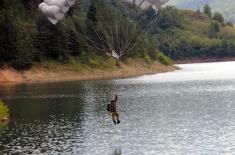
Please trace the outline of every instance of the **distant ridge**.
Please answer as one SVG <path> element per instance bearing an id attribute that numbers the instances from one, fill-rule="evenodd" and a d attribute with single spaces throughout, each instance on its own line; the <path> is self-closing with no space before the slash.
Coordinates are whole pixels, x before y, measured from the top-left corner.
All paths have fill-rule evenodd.
<path id="1" fill-rule="evenodd" d="M 205 4 L 209 4 L 212 7 L 213 11 L 218 11 L 222 13 L 227 21 L 229 21 L 235 24 L 235 0 L 171 0 L 166 4 L 170 5 L 174 5 L 178 8 L 185 9 L 190 9 L 195 10 L 199 7 L 202 11 L 202 9 Z"/>

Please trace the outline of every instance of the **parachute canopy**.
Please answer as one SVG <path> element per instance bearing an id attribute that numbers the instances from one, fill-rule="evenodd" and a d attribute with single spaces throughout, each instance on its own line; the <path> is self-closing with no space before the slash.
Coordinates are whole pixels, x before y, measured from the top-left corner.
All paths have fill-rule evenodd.
<path id="1" fill-rule="evenodd" d="M 44 0 L 44 2 L 40 3 L 39 6 L 40 11 L 46 16 L 51 23 L 55 25 L 56 23 L 57 25 L 58 21 L 62 20 L 66 12 L 69 11 L 70 7 L 74 5 L 75 4 L 75 0 Z"/>
<path id="2" fill-rule="evenodd" d="M 166 4 L 169 0 L 124 0 L 122 1 L 126 2 L 136 5 L 140 8 L 143 9 L 149 9 L 147 8 L 151 7 L 156 10 L 158 10 L 162 5 Z"/>

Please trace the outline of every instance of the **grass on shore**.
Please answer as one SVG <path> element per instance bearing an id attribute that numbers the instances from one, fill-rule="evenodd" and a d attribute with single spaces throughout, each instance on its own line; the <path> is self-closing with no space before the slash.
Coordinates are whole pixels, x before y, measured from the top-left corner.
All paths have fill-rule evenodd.
<path id="1" fill-rule="evenodd" d="M 7 105 L 4 104 L 4 102 L 0 100 L 0 122 L 5 119 L 8 119 L 9 117 L 9 107 L 8 109 Z"/>
<path id="2" fill-rule="evenodd" d="M 18 71 L 7 67 L 1 70 L 0 71 L 0 83 L 7 82 L 19 83 L 30 82 L 50 82 L 67 81 L 90 80 L 107 79 L 124 78 L 156 73 L 172 71 L 176 69 L 172 64 L 171 60 L 163 54 L 159 53 L 156 57 L 156 59 L 151 59 L 146 53 L 145 58 L 128 58 L 119 62 L 120 64 L 120 69 L 116 65 L 116 60 L 111 57 L 104 57 L 98 56 L 88 57 L 87 61 L 82 61 L 81 58 L 71 58 L 69 62 L 63 63 L 53 60 L 46 60 L 39 63 L 35 63 L 30 69 L 23 71 Z"/>
<path id="3" fill-rule="evenodd" d="M 96 69 L 103 70 L 114 70 L 117 68 L 116 63 L 117 63 L 115 59 L 109 56 L 105 57 L 104 56 L 100 56 L 93 54 L 94 55 L 89 55 L 85 57 L 84 56 L 80 58 L 81 57 L 72 57 L 65 63 L 59 63 L 58 61 L 50 59 L 45 60 L 40 63 L 37 63 L 33 66 L 40 66 L 49 69 L 54 69 L 58 67 L 58 65 L 62 66 L 66 66 L 71 70 L 80 72 L 84 70 L 92 70 Z M 148 65 L 150 66 L 154 64 L 154 62 L 160 62 L 158 63 L 166 66 L 171 65 L 172 65 L 172 60 L 161 52 L 162 51 L 156 51 L 155 54 L 155 58 L 153 59 L 146 53 L 145 52 L 143 58 L 129 58 L 122 60 L 120 60 L 120 64 L 125 64 L 131 60 L 135 60 L 136 62 L 133 63 L 138 63 L 143 65 L 143 63 Z M 131 65 L 133 64 L 128 64 Z"/>

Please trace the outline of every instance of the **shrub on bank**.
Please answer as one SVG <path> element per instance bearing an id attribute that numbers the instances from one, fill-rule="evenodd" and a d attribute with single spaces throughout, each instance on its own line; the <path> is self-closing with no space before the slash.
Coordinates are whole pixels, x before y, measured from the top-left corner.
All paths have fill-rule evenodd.
<path id="1" fill-rule="evenodd" d="M 0 121 L 2 121 L 9 118 L 9 108 L 5 105 L 3 101 L 0 100 Z"/>
<path id="2" fill-rule="evenodd" d="M 147 64 L 151 64 L 152 61 L 150 57 L 147 53 L 144 53 L 144 59 Z"/>
<path id="3" fill-rule="evenodd" d="M 99 66 L 99 64 L 97 60 L 95 59 L 89 58 L 88 60 L 89 64 L 91 67 L 95 67 Z"/>
<path id="4" fill-rule="evenodd" d="M 161 61 L 159 62 L 165 65 L 170 65 L 172 62 L 172 60 L 161 52 L 159 51 L 157 51 L 156 54 L 157 60 Z"/>
<path id="5" fill-rule="evenodd" d="M 73 70 L 78 71 L 80 71 L 82 67 L 80 62 L 73 58 L 70 58 L 70 59 L 69 63 Z"/>

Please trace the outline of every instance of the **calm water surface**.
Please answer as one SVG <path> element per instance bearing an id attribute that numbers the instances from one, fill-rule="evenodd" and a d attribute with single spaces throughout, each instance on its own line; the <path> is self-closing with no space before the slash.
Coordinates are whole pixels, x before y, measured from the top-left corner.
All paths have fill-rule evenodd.
<path id="1" fill-rule="evenodd" d="M 224 62 L 222 63 L 211 63 L 178 65 L 183 69 L 174 72 L 119 80 L 89 81 L 57 83 L 35 84 L 24 84 L 16 86 L 0 86 L 0 98 L 8 104 L 11 110 L 12 120 L 6 127 L 0 127 L 0 154 L 68 154 L 91 155 L 110 155 L 121 152 L 124 155 L 154 155 L 158 154 L 169 155 L 196 155 L 200 154 L 205 155 L 218 155 L 222 154 L 229 155 L 235 154 L 235 62 Z M 106 111 L 106 104 L 110 101 L 111 97 L 115 92 L 119 94 L 119 108 L 121 120 L 120 125 L 114 125 Z"/>

